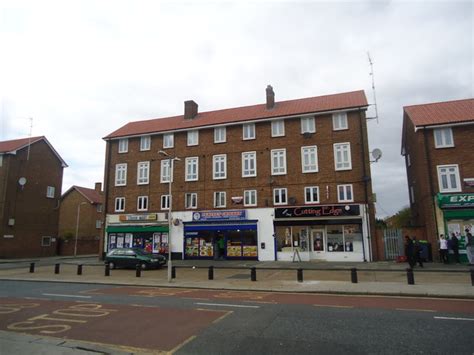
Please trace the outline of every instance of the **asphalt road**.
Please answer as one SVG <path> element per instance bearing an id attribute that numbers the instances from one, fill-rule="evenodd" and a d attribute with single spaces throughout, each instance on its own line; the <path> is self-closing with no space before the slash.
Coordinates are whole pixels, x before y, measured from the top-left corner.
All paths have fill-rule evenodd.
<path id="1" fill-rule="evenodd" d="M 419 353 L 440 354 L 474 354 L 474 301 L 470 300 L 300 294 L 262 292 L 115 286 L 108 285 L 10 281 L 0 281 L 0 330 L 4 331 L 0 354 L 4 353 L 9 335 L 27 334 L 44 339 L 56 339 L 53 345 L 58 352 L 66 341 L 80 341 L 101 346 L 111 352 L 143 353 L 149 351 L 160 351 L 181 354 L 407 354 Z M 80 347 L 71 352 L 82 354 L 87 347 Z M 16 342 L 16 352 L 21 351 L 22 345 Z M 32 344 L 24 342 L 25 349 Z"/>

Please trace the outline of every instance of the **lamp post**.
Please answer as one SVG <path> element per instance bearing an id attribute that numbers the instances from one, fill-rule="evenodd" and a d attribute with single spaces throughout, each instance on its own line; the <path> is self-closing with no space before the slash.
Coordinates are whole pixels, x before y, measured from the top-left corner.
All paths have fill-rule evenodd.
<path id="1" fill-rule="evenodd" d="M 77 249 L 78 235 L 79 227 L 80 213 L 80 209 L 81 205 L 86 204 L 88 203 L 86 202 L 80 202 L 82 203 L 78 204 L 77 211 L 76 228 L 75 238 L 74 251 L 74 257 L 78 256 L 77 255 Z"/>
<path id="2" fill-rule="evenodd" d="M 172 208 L 172 192 L 173 170 L 173 163 L 175 160 L 180 161 L 181 159 L 177 157 L 173 156 L 162 150 L 161 149 L 158 153 L 167 157 L 168 157 L 169 167 L 169 186 L 168 202 L 169 206 L 168 215 L 168 224 L 169 228 L 168 235 L 168 276 L 168 282 L 172 282 L 172 271 L 171 250 L 171 238 L 172 220 L 171 216 Z"/>

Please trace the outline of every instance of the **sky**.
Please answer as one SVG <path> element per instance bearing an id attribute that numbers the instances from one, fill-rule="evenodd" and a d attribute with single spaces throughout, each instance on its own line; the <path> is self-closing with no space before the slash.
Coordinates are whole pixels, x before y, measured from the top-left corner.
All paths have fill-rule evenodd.
<path id="1" fill-rule="evenodd" d="M 73 185 L 93 188 L 95 182 L 104 181 L 105 143 L 102 138 L 128 122 L 183 114 L 184 100 L 197 101 L 200 112 L 265 103 L 265 87 L 270 84 L 274 87 L 276 101 L 296 99 L 365 89 L 369 104 L 375 103 L 368 54 L 372 57 L 378 117 L 367 121 L 369 132 L 369 150 L 380 148 L 384 156 L 377 162 L 371 164 L 373 189 L 377 196 L 376 213 L 379 218 L 390 216 L 409 204 L 404 160 L 400 153 L 403 106 L 474 97 L 474 5 L 471 1 L 122 1 L 38 1 L 0 0 L 0 141 L 44 134 L 69 166 L 64 172 L 63 192 Z M 374 106 L 370 106 L 367 116 L 375 116 Z"/>

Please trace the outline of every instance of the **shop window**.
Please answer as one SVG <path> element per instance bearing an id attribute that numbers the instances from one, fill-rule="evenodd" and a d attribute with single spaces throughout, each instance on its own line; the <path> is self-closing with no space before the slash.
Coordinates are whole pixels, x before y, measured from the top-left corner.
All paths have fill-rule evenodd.
<path id="1" fill-rule="evenodd" d="M 307 133 L 314 133 L 316 132 L 315 119 L 314 117 L 304 117 L 302 118 L 301 119 L 301 132 L 302 134 Z"/>
<path id="2" fill-rule="evenodd" d="M 120 164 L 116 164 L 115 175 L 115 186 L 124 186 L 126 185 L 127 175 L 127 163 L 124 163 Z"/>
<path id="3" fill-rule="evenodd" d="M 255 125 L 254 123 L 250 123 L 248 124 L 243 124 L 243 140 L 249 140 L 254 139 L 256 138 L 255 129 Z"/>
<path id="4" fill-rule="evenodd" d="M 305 187 L 305 203 L 308 204 L 315 203 L 319 203 L 319 187 L 315 186 L 310 186 L 312 187 Z"/>
<path id="5" fill-rule="evenodd" d="M 137 184 L 140 185 L 148 184 L 149 182 L 149 165 L 150 165 L 149 161 L 144 161 L 146 162 L 138 162 L 137 167 Z"/>
<path id="6" fill-rule="evenodd" d="M 362 252 L 362 233 L 359 225 L 331 225 L 327 227 L 327 252 Z"/>
<path id="7" fill-rule="evenodd" d="M 278 137 L 285 136 L 285 129 L 284 120 L 275 120 L 277 121 L 272 121 L 271 126 L 272 137 Z"/>
<path id="8" fill-rule="evenodd" d="M 273 201 L 274 205 L 285 205 L 288 203 L 287 200 L 287 188 L 277 188 L 273 190 Z"/>
<path id="9" fill-rule="evenodd" d="M 170 200 L 169 195 L 162 195 L 161 198 L 161 209 L 164 210 L 168 210 L 170 207 Z"/>
<path id="10" fill-rule="evenodd" d="M 305 147 L 301 147 L 302 173 L 307 173 L 318 172 L 317 146 L 309 146 Z"/>
<path id="11" fill-rule="evenodd" d="M 435 142 L 435 148 L 443 148 L 454 147 L 454 143 L 453 138 L 451 126 L 446 128 L 438 128 L 433 130 Z"/>
<path id="12" fill-rule="evenodd" d="M 308 226 L 276 226 L 276 234 L 277 250 L 284 252 L 292 252 L 296 249 L 299 251 L 308 251 Z"/>
<path id="13" fill-rule="evenodd" d="M 147 211 L 148 209 L 148 196 L 138 196 L 137 203 L 137 211 Z"/>
<path id="14" fill-rule="evenodd" d="M 151 137 L 149 136 L 141 136 L 140 139 L 140 151 L 147 151 L 151 149 Z"/>
<path id="15" fill-rule="evenodd" d="M 215 192 L 214 195 L 214 207 L 217 208 L 222 208 L 226 207 L 226 192 L 221 191 L 219 192 Z"/>
<path id="16" fill-rule="evenodd" d="M 285 175 L 286 173 L 286 149 L 273 149 L 275 150 L 271 150 L 271 165 L 272 175 Z"/>
<path id="17" fill-rule="evenodd" d="M 352 202 L 354 201 L 353 196 L 353 188 L 352 184 L 347 184 L 349 185 L 339 185 L 337 186 L 338 192 L 338 202 Z"/>
<path id="18" fill-rule="evenodd" d="M 253 177 L 257 176 L 257 168 L 256 153 L 255 151 L 253 152 L 243 152 L 242 155 L 242 177 Z"/>
<path id="19" fill-rule="evenodd" d="M 163 148 L 173 148 L 174 146 L 174 135 L 173 133 L 163 134 Z"/>
<path id="20" fill-rule="evenodd" d="M 216 127 L 214 130 L 214 143 L 225 143 L 226 141 L 226 127 Z"/>
<path id="21" fill-rule="evenodd" d="M 244 193 L 244 206 L 256 206 L 257 204 L 257 190 L 245 190 Z"/>
<path id="22" fill-rule="evenodd" d="M 197 193 L 186 193 L 185 196 L 185 208 L 188 209 L 196 209 L 197 207 Z"/>
<path id="23" fill-rule="evenodd" d="M 243 231 L 239 230 L 232 230 L 227 232 L 227 236 L 226 255 L 231 258 L 233 257 L 256 258 L 258 255 L 258 251 L 257 230 L 247 230 Z"/>
<path id="24" fill-rule="evenodd" d="M 128 151 L 128 139 L 124 138 L 126 139 L 119 139 L 118 148 L 118 153 L 127 153 Z"/>
<path id="25" fill-rule="evenodd" d="M 343 170 L 351 170 L 352 168 L 350 143 L 337 143 L 333 145 L 334 147 L 334 153 L 335 169 L 336 171 Z"/>
<path id="26" fill-rule="evenodd" d="M 123 212 L 125 209 L 125 197 L 117 197 L 115 200 L 115 212 Z"/>
<path id="27" fill-rule="evenodd" d="M 189 157 L 185 159 L 186 173 L 185 177 L 185 181 L 196 181 L 198 180 L 199 162 L 199 158 L 197 157 Z"/>
<path id="28" fill-rule="evenodd" d="M 49 236 L 43 236 L 41 242 L 41 246 L 51 246 L 51 237 Z"/>
<path id="29" fill-rule="evenodd" d="M 347 114 L 348 113 L 342 112 L 338 113 L 334 113 L 332 116 L 333 124 L 333 131 L 342 130 L 348 129 L 348 125 Z"/>
<path id="30" fill-rule="evenodd" d="M 210 258 L 214 257 L 214 233 L 209 231 L 200 231 L 198 236 L 192 237 L 185 237 L 185 257 L 195 258 L 202 257 L 206 258 Z"/>
<path id="31" fill-rule="evenodd" d="M 187 145 L 190 146 L 194 146 L 198 145 L 199 141 L 199 131 L 197 130 L 187 131 Z"/>
<path id="32" fill-rule="evenodd" d="M 459 171 L 458 164 L 454 165 L 441 165 L 437 166 L 438 174 L 439 188 L 440 192 L 460 192 L 461 190 Z"/>

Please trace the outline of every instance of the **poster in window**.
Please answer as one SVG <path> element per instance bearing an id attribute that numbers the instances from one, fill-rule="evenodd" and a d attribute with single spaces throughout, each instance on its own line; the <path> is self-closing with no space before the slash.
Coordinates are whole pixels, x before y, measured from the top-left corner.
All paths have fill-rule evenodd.
<path id="1" fill-rule="evenodd" d="M 122 236 L 117 236 L 117 248 L 123 248 L 124 237 Z"/>
<path id="2" fill-rule="evenodd" d="M 125 236 L 124 247 L 127 248 L 132 246 L 132 240 L 133 234 L 129 233 L 128 232 Z"/>
<path id="3" fill-rule="evenodd" d="M 159 233 L 154 233 L 153 236 L 153 253 L 159 253 L 160 251 L 160 244 L 161 244 L 160 240 L 161 234 Z"/>

